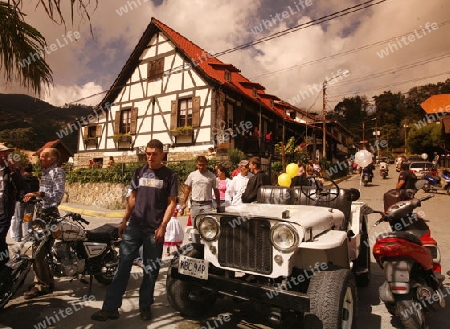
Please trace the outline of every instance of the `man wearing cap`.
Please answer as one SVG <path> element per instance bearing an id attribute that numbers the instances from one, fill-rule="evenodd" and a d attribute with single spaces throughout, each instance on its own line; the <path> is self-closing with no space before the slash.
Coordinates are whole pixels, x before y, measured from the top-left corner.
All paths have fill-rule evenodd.
<path id="1" fill-rule="evenodd" d="M 200 213 L 213 211 L 212 193 L 214 192 L 218 208 L 220 205 L 220 194 L 217 185 L 216 177 L 212 172 L 208 170 L 208 162 L 205 156 L 197 156 L 196 163 L 197 170 L 189 174 L 185 182 L 184 201 L 181 208 L 183 212 L 187 205 L 187 201 L 192 190 L 191 211 L 191 217 L 194 221 L 196 215 Z"/>
<path id="2" fill-rule="evenodd" d="M 0 143 L 0 265 L 6 264 L 8 262 L 9 258 L 8 246 L 6 242 L 6 236 L 11 224 L 11 219 L 14 214 L 15 204 L 19 199 L 23 189 L 23 178 L 18 169 L 16 169 L 14 164 L 10 157 L 11 149 Z M 10 268 L 1 266 L 1 270 L 10 270 Z M 1 277 L 8 274 L 2 273 Z"/>
<path id="3" fill-rule="evenodd" d="M 226 191 L 228 195 L 227 199 L 231 199 L 231 205 L 238 205 L 242 204 L 242 195 L 244 192 L 248 183 L 249 179 L 253 174 L 249 172 L 249 160 L 241 160 L 238 166 L 240 173 L 233 178 L 229 186 Z"/>

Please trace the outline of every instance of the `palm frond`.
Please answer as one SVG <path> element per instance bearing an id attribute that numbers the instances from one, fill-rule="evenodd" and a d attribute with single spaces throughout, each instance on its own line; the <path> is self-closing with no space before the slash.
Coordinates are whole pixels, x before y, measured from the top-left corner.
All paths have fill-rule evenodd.
<path id="1" fill-rule="evenodd" d="M 3 2 L 0 2 L 0 40 L 0 68 L 7 82 L 17 79 L 21 85 L 40 95 L 42 91 L 42 86 L 48 86 L 53 83 L 52 72 L 44 57 L 44 48 L 46 44 L 45 39 L 39 31 L 24 21 L 24 15 L 20 10 L 16 3 L 12 4 Z"/>

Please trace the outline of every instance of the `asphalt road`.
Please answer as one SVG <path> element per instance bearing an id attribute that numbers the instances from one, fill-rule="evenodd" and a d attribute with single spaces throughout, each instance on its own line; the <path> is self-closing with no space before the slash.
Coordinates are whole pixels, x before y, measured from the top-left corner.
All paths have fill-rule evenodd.
<path id="1" fill-rule="evenodd" d="M 76 280 L 56 279 L 56 290 L 53 294 L 26 301 L 21 296 L 26 287 L 21 289 L 15 298 L 0 313 L 0 328 L 65 328 L 70 329 L 93 328 L 141 328 L 210 329 L 215 328 L 220 329 L 245 328 L 250 329 L 273 328 L 264 318 L 268 311 L 248 303 L 237 303 L 231 300 L 220 300 L 206 318 L 201 321 L 186 320 L 172 310 L 168 304 L 165 292 L 165 283 L 168 259 L 164 256 L 162 269 L 156 288 L 153 310 L 154 320 L 150 322 L 140 321 L 138 309 L 138 295 L 140 279 L 140 268 L 133 267 L 133 274 L 130 279 L 118 320 L 111 320 L 104 322 L 92 322 L 90 315 L 100 308 L 105 294 L 105 287 L 94 280 L 92 295 L 86 302 L 81 299 L 88 294 L 88 286 Z M 359 304 L 358 329 L 383 329 L 400 328 L 399 321 L 391 317 L 378 297 L 378 288 L 383 281 L 383 272 L 372 259 L 372 280 L 369 287 L 358 290 Z M 450 269 L 450 224 L 448 218 L 450 196 L 439 192 L 434 198 L 423 203 L 421 208 L 429 222 L 433 236 L 438 242 L 442 257 L 442 267 L 444 272 Z M 367 187 L 359 187 L 359 179 L 355 176 L 339 184 L 342 188 L 356 187 L 361 189 L 361 200 L 367 202 L 372 208 L 383 210 L 382 194 L 395 185 L 398 174 L 390 172 L 394 175 L 383 181 L 379 176 L 375 176 L 373 184 Z M 428 317 L 430 329 L 450 328 L 450 314 L 448 310 L 441 310 Z M 377 215 L 371 215 L 369 221 L 369 236 L 374 237 L 378 234 L 387 230 L 387 224 L 382 224 L 373 229 L 372 224 L 378 219 Z M 90 228 L 94 228 L 105 222 L 112 222 L 116 220 L 90 217 L 85 216 L 91 223 Z M 290 323 L 282 327 L 288 329 L 301 326 Z M 25 286 L 32 282 L 32 275 L 28 275 Z M 186 222 L 186 217 L 181 217 L 182 224 Z M 445 283 L 450 286 L 450 280 L 446 279 Z M 228 315 L 228 317 L 219 318 L 219 315 Z M 422 191 L 417 196 L 425 195 Z M 450 300 L 447 296 L 447 305 Z"/>

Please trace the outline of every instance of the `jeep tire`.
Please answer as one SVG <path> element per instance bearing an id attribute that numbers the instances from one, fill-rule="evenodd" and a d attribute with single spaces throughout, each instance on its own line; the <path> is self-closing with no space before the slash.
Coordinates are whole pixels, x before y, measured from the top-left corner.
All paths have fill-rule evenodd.
<path id="1" fill-rule="evenodd" d="M 304 327 L 310 329 L 356 329 L 357 296 L 355 280 L 352 272 L 347 269 L 337 269 L 339 270 L 321 272 L 314 275 L 310 281 L 307 293 L 310 298 L 310 312 L 305 314 L 304 323 Z"/>
<path id="2" fill-rule="evenodd" d="M 168 301 L 172 308 L 179 312 L 184 316 L 195 319 L 203 316 L 211 310 L 216 300 L 215 296 L 209 293 L 198 286 L 187 282 L 172 278 L 171 273 L 173 264 L 178 264 L 178 257 L 174 257 L 170 266 L 169 267 L 166 282 L 166 292 Z M 202 258 L 200 251 L 193 249 L 183 253 L 187 256 L 199 259 Z"/>

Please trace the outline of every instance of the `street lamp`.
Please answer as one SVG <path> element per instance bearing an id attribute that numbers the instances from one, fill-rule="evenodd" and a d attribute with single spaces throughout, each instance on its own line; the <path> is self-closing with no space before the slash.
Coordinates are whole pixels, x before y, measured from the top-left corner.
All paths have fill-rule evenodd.
<path id="1" fill-rule="evenodd" d="M 405 132 L 404 130 L 404 135 L 405 151 L 405 155 L 407 152 L 407 142 L 406 144 L 407 136 L 407 128 L 409 128 L 409 121 L 405 121 L 403 125 Z"/>
<path id="2" fill-rule="evenodd" d="M 373 119 L 365 120 L 362 122 L 362 130 L 363 128 L 362 135 L 362 139 L 361 143 L 363 144 L 363 148 L 365 148 L 365 145 L 364 145 L 366 141 L 365 140 L 365 123 L 368 121 L 373 121 L 377 119 L 378 118 L 371 118 Z"/>

